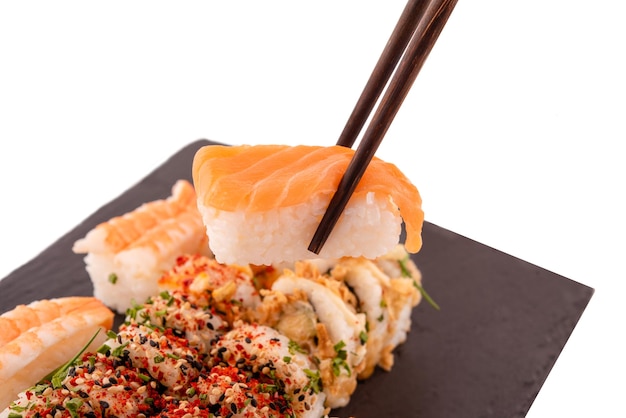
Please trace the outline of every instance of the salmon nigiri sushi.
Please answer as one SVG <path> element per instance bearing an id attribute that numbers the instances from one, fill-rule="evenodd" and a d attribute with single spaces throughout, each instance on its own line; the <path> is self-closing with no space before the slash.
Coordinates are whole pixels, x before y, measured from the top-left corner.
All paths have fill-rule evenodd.
<path id="1" fill-rule="evenodd" d="M 309 251 L 308 246 L 341 179 L 354 153 L 352 149 L 339 146 L 287 146 L 283 145 L 231 146 L 210 145 L 199 149 L 194 158 L 192 171 L 199 209 L 205 224 L 211 250 L 219 262 L 233 264 L 273 265 L 314 258 L 332 259 L 349 256 L 373 259 L 390 251 L 399 241 L 403 220 L 407 231 L 406 249 L 415 254 L 421 247 L 421 232 L 424 217 L 418 190 L 396 166 L 375 157 L 370 163 L 337 223 L 319 254 Z"/>

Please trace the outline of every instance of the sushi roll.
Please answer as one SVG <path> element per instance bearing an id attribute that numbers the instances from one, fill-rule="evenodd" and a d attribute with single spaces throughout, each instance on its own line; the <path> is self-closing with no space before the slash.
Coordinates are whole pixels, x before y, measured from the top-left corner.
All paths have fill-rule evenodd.
<path id="1" fill-rule="evenodd" d="M 59 378 L 57 382 L 42 382 L 20 393 L 16 400 L 0 414 L 0 418 L 39 417 L 74 418 L 79 417 L 106 417 L 133 418 L 156 415 L 161 398 L 156 382 L 147 375 L 120 362 L 115 357 L 94 351 L 84 353 L 76 364 L 71 365 Z"/>
<path id="2" fill-rule="evenodd" d="M 290 408 L 295 416 L 301 418 L 317 418 L 323 416 L 326 410 L 325 403 L 325 394 L 322 390 L 320 372 L 311 358 L 288 338 L 271 327 L 258 324 L 246 323 L 240 323 L 218 341 L 212 353 L 213 359 L 211 365 L 223 367 L 235 367 L 246 373 L 250 374 L 265 386 L 264 390 L 272 396 L 275 392 L 290 400 Z"/>
<path id="3" fill-rule="evenodd" d="M 360 258 L 344 258 L 333 269 L 331 274 L 335 279 L 344 281 L 354 293 L 357 299 L 356 310 L 365 313 L 367 320 L 367 334 L 365 366 L 358 375 L 361 380 L 369 377 L 377 366 L 389 372 L 393 364 L 393 350 L 400 344 L 404 342 L 411 325 L 411 314 L 414 307 L 419 303 L 421 296 L 418 290 L 413 284 L 413 277 L 391 277 L 387 274 L 373 261 Z M 393 260 L 393 255 L 389 255 L 385 260 Z M 402 250 L 398 249 L 394 252 L 402 254 Z"/>
<path id="4" fill-rule="evenodd" d="M 320 378 L 326 398 L 326 403 L 331 409 L 346 406 L 357 385 L 357 377 L 365 365 L 366 345 L 366 314 L 356 312 L 353 308 L 352 294 L 339 282 L 323 277 L 307 277 L 303 274 L 298 274 L 286 269 L 284 274 L 275 281 L 267 300 L 271 310 L 278 311 L 273 324 L 287 336 L 295 341 L 319 360 Z M 307 341 L 302 341 L 302 337 L 308 337 Z"/>
<path id="5" fill-rule="evenodd" d="M 390 286 L 388 290 L 388 311 L 393 321 L 389 330 L 389 337 L 388 346 L 392 348 L 404 343 L 411 328 L 411 316 L 414 308 L 424 299 L 425 291 L 422 285 L 422 273 L 403 247 L 399 245 L 391 251 L 383 256 L 372 261 L 375 265 L 390 278 Z M 394 359 L 390 357 L 391 363 L 386 366 L 382 365 L 384 369 L 390 370 Z M 430 298 L 428 301 L 434 308 L 438 309 L 438 305 Z"/>
<path id="6" fill-rule="evenodd" d="M 122 325 L 116 336 L 105 342 L 103 351 L 108 354 L 115 353 L 113 357 L 119 357 L 120 361 L 128 363 L 137 369 L 144 370 L 165 389 L 165 393 L 171 395 L 181 395 L 194 380 L 198 378 L 203 367 L 199 353 L 192 347 L 184 337 L 179 337 L 169 328 L 162 329 L 140 325 Z"/>
<path id="7" fill-rule="evenodd" d="M 328 147 L 267 145 L 234 147 L 212 145 L 201 148 L 195 155 L 192 169 L 194 186 L 198 197 L 198 206 L 205 224 L 211 250 L 220 263 L 272 265 L 314 258 L 332 259 L 347 256 L 375 258 L 386 253 L 398 243 L 403 220 L 407 231 L 406 248 L 414 254 L 421 248 L 421 233 L 424 216 L 421 207 L 421 199 L 417 188 L 393 165 L 376 158 L 371 161 L 335 227 L 319 255 L 307 249 L 315 231 L 354 153 L 351 149 L 339 146 Z"/>
<path id="8" fill-rule="evenodd" d="M 220 335 L 228 331 L 230 325 L 208 305 L 197 305 L 186 295 L 180 291 L 162 291 L 158 296 L 149 298 L 143 305 L 139 305 L 128 310 L 125 323 L 127 325 L 154 327 L 161 329 L 171 329 L 174 334 L 187 340 L 190 346 L 202 354 L 207 354 Z"/>
<path id="9" fill-rule="evenodd" d="M 210 254 L 202 220 L 196 206 L 196 195 L 192 185 L 187 180 L 178 180 L 173 187 L 171 196 L 166 199 L 158 200 L 144 204 L 133 211 L 100 224 L 74 243 L 73 252 L 85 255 L 86 268 L 94 287 L 94 296 L 119 313 L 123 313 L 135 303 L 143 303 L 148 297 L 158 293 L 157 281 L 160 276 L 172 266 L 179 255 L 185 253 L 197 253 Z"/>
<path id="10" fill-rule="evenodd" d="M 220 315 L 227 321 L 229 326 L 239 320 L 249 320 L 252 313 L 261 302 L 261 297 L 253 279 L 253 273 L 250 267 L 246 266 L 230 265 L 221 264 L 208 256 L 197 255 L 183 255 L 177 258 L 175 265 L 158 280 L 159 289 L 166 291 L 181 291 L 190 302 L 200 306 L 209 307 Z"/>
<path id="11" fill-rule="evenodd" d="M 36 302 L 26 306 L 21 306 L 0 316 L 3 331 L 10 330 L 14 331 L 9 341 L 0 346 L 0 406 L 0 410 L 6 408 L 19 392 L 34 384 L 73 356 L 96 334 L 92 347 L 98 346 L 106 337 L 104 331 L 111 328 L 114 314 L 98 300 L 92 297 L 69 297 Z M 21 317 L 22 312 L 30 314 Z"/>
<path id="12" fill-rule="evenodd" d="M 214 366 L 209 373 L 201 377 L 189 387 L 187 391 L 190 396 L 185 400 L 178 402 L 169 402 L 159 416 L 163 418 L 176 417 L 219 417 L 242 418 L 296 417 L 291 406 L 290 402 L 284 394 L 276 390 L 273 382 L 264 382 L 235 366 Z"/>

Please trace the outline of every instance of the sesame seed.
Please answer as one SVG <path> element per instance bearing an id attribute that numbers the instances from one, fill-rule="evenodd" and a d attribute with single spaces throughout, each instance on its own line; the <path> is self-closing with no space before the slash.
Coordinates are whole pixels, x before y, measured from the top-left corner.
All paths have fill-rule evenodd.
<path id="1" fill-rule="evenodd" d="M 108 392 L 113 393 L 120 393 L 124 391 L 124 387 L 120 385 L 116 385 L 118 386 L 112 386 L 107 389 Z"/>

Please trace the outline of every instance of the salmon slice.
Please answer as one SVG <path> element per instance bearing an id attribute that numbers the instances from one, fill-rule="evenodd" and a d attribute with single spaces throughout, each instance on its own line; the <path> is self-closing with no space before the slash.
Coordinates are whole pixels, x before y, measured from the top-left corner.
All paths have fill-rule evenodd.
<path id="1" fill-rule="evenodd" d="M 22 391 L 32 386 L 58 367 L 64 364 L 83 348 L 99 329 L 102 330 L 90 346 L 93 350 L 106 339 L 106 331 L 112 327 L 114 314 L 101 302 L 93 297 L 69 297 L 35 302 L 27 306 L 21 305 L 1 316 L 2 331 L 10 330 L 14 333 L 0 347 L 0 410 L 6 408 L 17 396 Z M 27 312 L 31 313 L 22 317 L 20 315 Z"/>
<path id="2" fill-rule="evenodd" d="M 201 148 L 195 155 L 192 169 L 194 185 L 199 204 L 221 211 L 255 213 L 293 206 L 308 202 L 320 196 L 333 196 L 355 150 L 339 146 L 323 147 L 319 146 L 247 145 L 234 147 L 211 145 Z M 424 217 L 421 207 L 422 201 L 418 190 L 396 166 L 375 157 L 370 163 L 351 198 L 362 197 L 372 192 L 378 196 L 389 196 L 397 206 L 405 223 L 407 234 L 406 247 L 409 252 L 418 252 L 422 245 L 421 234 Z"/>

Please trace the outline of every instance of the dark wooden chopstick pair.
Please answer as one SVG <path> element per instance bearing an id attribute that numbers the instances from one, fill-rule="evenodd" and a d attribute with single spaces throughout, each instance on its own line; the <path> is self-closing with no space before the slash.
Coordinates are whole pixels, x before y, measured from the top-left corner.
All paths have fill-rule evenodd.
<path id="1" fill-rule="evenodd" d="M 363 91 L 336 145 L 351 147 L 359 134 L 388 82 L 388 87 L 361 140 L 350 163 L 347 168 L 311 241 L 308 249 L 318 255 L 326 241 L 387 131 L 456 4 L 458 0 L 409 0 Z"/>

